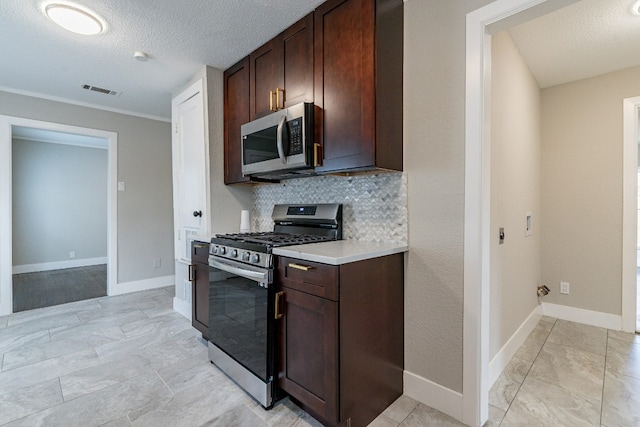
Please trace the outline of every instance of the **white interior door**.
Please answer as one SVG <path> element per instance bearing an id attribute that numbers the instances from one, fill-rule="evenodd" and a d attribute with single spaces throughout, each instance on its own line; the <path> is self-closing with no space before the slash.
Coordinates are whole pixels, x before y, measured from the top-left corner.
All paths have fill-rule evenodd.
<path id="1" fill-rule="evenodd" d="M 174 99 L 173 117 L 174 125 L 173 151 L 174 155 L 174 205 L 175 221 L 178 232 L 178 242 L 176 246 L 176 256 L 186 260 L 190 259 L 190 243 L 192 238 L 199 234 L 208 232 L 207 228 L 208 220 L 206 189 L 206 159 L 207 153 L 205 135 L 204 101 L 201 80 Z"/>

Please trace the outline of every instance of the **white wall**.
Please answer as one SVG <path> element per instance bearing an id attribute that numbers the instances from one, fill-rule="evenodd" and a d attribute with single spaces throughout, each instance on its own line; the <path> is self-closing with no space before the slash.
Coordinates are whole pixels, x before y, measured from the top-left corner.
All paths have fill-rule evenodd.
<path id="1" fill-rule="evenodd" d="M 545 229 L 542 245 L 543 280 L 553 291 L 545 300 L 552 303 L 616 315 L 621 315 L 622 281 L 622 222 L 623 99 L 640 95 L 640 66 L 542 90 L 542 137 L 543 145 L 542 168 L 542 185 L 543 221 Z M 559 281 L 570 282 L 570 295 L 559 295 Z"/>
<path id="2" fill-rule="evenodd" d="M 13 229 L 13 265 L 18 266 L 69 261 L 69 252 L 74 251 L 76 260 L 107 257 L 107 150 L 69 145 L 14 139 L 12 146 L 12 172 L 13 202 L 12 207 Z"/>
<path id="3" fill-rule="evenodd" d="M 507 32 L 492 35 L 491 92 L 491 233 L 490 341 L 489 350 L 491 360 L 537 306 L 536 286 L 541 283 L 541 237 L 544 231 L 541 222 L 540 190 L 541 186 L 540 165 L 541 156 L 540 115 L 540 90 L 537 83 Z M 528 211 L 532 213 L 533 227 L 531 236 L 525 236 L 525 215 Z M 505 228 L 505 244 L 499 245 L 499 227 Z"/>
<path id="4" fill-rule="evenodd" d="M 117 231 L 118 235 L 118 262 L 117 283 L 134 282 L 157 278 L 165 278 L 166 285 L 172 284 L 174 271 L 173 258 L 173 231 L 171 149 L 170 124 L 164 122 L 68 104 L 0 91 L 0 114 L 30 119 L 114 132 L 118 133 L 118 181 L 125 181 L 126 191 L 118 193 Z M 153 268 L 153 260 L 156 256 L 162 259 L 161 268 Z"/>
<path id="5" fill-rule="evenodd" d="M 489 3 L 491 0 L 409 0 L 405 2 L 404 67 L 404 163 L 408 178 L 409 252 L 405 288 L 405 370 L 457 393 L 462 393 L 463 317 L 463 268 L 465 121 L 465 25 L 467 13 Z"/>

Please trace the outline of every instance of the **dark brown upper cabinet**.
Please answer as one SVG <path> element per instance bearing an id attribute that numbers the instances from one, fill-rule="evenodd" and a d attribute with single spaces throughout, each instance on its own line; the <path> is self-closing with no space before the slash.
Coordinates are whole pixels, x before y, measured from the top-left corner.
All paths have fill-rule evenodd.
<path id="1" fill-rule="evenodd" d="M 316 170 L 321 173 L 326 172 L 352 171 L 376 169 L 402 170 L 403 141 L 402 137 L 403 5 L 402 0 L 328 0 L 316 9 L 314 15 L 314 102 L 324 111 L 320 135 L 323 146 L 323 163 Z"/>
<path id="2" fill-rule="evenodd" d="M 250 73 L 249 68 L 249 56 L 245 58 L 224 72 L 224 180 L 225 184 L 230 184 L 248 182 L 250 179 L 242 175 L 241 125 L 249 121 L 249 110 L 250 98 L 249 79 Z"/>
<path id="3" fill-rule="evenodd" d="M 249 56 L 250 68 L 250 121 L 273 112 L 301 102 L 313 102 L 313 12 L 294 24 L 278 36 L 255 51 Z"/>

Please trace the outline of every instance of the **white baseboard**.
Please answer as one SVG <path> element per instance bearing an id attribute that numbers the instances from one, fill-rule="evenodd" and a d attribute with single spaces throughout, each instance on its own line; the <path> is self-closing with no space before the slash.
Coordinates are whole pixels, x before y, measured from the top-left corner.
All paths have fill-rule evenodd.
<path id="1" fill-rule="evenodd" d="M 489 388 L 491 388 L 504 369 L 538 323 L 544 313 L 541 305 L 537 305 L 536 307 L 492 359 L 489 365 Z"/>
<path id="2" fill-rule="evenodd" d="M 177 312 L 182 315 L 186 318 L 191 320 L 192 316 L 192 308 L 191 303 L 187 302 L 184 300 L 174 296 L 173 303 L 173 309 Z"/>
<path id="3" fill-rule="evenodd" d="M 63 261 L 43 263 L 20 265 L 13 266 L 12 270 L 12 274 L 17 274 L 64 269 L 71 268 L 104 264 L 107 264 L 109 258 L 105 257 L 96 257 L 98 258 L 76 259 L 72 259 Z"/>
<path id="4" fill-rule="evenodd" d="M 418 375 L 405 370 L 403 376 L 404 384 L 403 391 L 407 396 L 424 404 L 440 411 L 460 421 L 462 420 L 463 414 L 463 407 L 462 394 L 454 391 Z"/>
<path id="5" fill-rule="evenodd" d="M 575 322 L 614 330 L 622 330 L 622 318 L 620 315 L 616 315 L 583 309 L 571 307 L 563 305 L 548 303 L 543 303 L 542 306 L 544 315 Z"/>
<path id="6" fill-rule="evenodd" d="M 174 286 L 175 282 L 175 275 L 171 275 L 167 276 L 128 282 L 118 283 L 109 289 L 109 294 L 110 296 L 152 289 L 169 286 Z"/>

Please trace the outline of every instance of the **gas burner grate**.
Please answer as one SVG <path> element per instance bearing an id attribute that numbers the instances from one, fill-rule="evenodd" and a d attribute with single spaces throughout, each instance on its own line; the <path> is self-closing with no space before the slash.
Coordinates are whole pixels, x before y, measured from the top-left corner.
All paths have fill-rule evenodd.
<path id="1" fill-rule="evenodd" d="M 240 233 L 221 235 L 216 235 L 216 237 L 229 239 L 235 241 L 263 244 L 274 246 L 281 246 L 330 241 L 335 239 L 328 236 L 310 235 L 287 233 L 263 232 L 256 232 L 252 233 Z"/>

